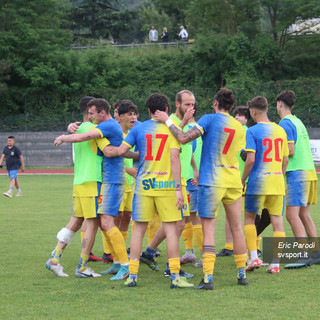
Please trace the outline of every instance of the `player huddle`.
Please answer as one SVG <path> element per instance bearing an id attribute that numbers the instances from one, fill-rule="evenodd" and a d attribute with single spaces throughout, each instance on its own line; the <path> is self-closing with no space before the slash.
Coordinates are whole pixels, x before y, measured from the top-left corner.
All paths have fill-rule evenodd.
<path id="1" fill-rule="evenodd" d="M 161 241 L 167 239 L 167 268 L 164 275 L 171 277 L 171 288 L 193 287 L 189 280 L 193 275 L 182 271 L 180 264 L 194 262 L 193 231 L 203 257 L 193 266 L 203 267 L 203 277 L 196 289 L 212 290 L 214 268 L 216 257 L 215 234 L 219 205 L 223 204 L 233 244 L 234 257 L 237 268 L 237 284 L 248 285 L 246 273 L 262 266 L 263 262 L 258 258 L 256 217 L 265 209 L 273 227 L 273 238 L 284 238 L 283 215 L 285 208 L 285 175 L 287 175 L 287 218 L 298 241 L 305 241 L 305 229 L 310 239 L 316 239 L 317 232 L 308 210 L 310 204 L 316 203 L 317 179 L 309 145 L 309 137 L 301 121 L 290 113 L 296 100 L 293 91 L 283 91 L 277 98 L 277 110 L 282 120 L 280 126 L 268 120 L 268 101 L 260 95 L 249 101 L 247 111 L 256 124 L 245 131 L 241 123 L 229 114 L 236 103 L 232 90 L 224 88 L 217 92 L 213 104 L 213 113 L 204 115 L 196 124 L 193 119 L 196 108 L 196 101 L 192 92 L 184 90 L 176 94 L 176 112 L 170 116 L 170 103 L 165 95 L 156 93 L 149 96 L 145 103 L 151 118 L 143 123 L 137 123 L 138 108 L 129 100 L 119 100 L 115 106 L 115 120 L 110 116 L 110 104 L 105 100 L 85 96 L 79 104 L 85 120 L 79 128 L 75 123 L 70 126 L 71 133 L 78 129 L 77 133 L 56 137 L 55 146 L 65 142 L 74 142 L 77 147 L 75 154 L 74 206 L 72 216 L 67 226 L 59 231 L 57 245 L 45 266 L 59 276 L 67 276 L 60 263 L 62 252 L 85 221 L 80 259 L 75 275 L 79 277 L 101 277 L 87 266 L 97 230 L 100 225 L 103 238 L 113 258 L 113 265 L 101 274 L 113 274 L 112 280 L 126 279 L 125 286 L 134 287 L 138 284 L 138 273 L 140 261 L 146 263 L 154 270 L 159 270 L 155 260 L 156 250 Z M 320 263 L 319 243 L 305 261 L 296 261 L 294 268 Z M 159 217 L 163 224 L 154 230 L 146 251 L 142 252 L 143 237 L 154 221 L 154 217 Z M 274 274 L 280 272 L 280 262 L 277 255 L 278 250 L 274 250 L 274 258 L 266 272 Z M 134 223 L 130 247 L 130 260 L 125 245 L 131 214 Z M 186 246 L 186 253 L 179 258 L 179 239 L 181 234 Z M 242 173 L 239 167 L 239 156 L 246 161 Z M 242 225 L 242 208 L 244 200 L 244 229 Z"/>

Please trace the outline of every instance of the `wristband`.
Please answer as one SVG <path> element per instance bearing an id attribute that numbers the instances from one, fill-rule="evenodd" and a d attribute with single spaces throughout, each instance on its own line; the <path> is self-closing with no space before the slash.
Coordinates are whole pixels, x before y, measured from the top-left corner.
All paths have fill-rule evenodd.
<path id="1" fill-rule="evenodd" d="M 169 119 L 165 121 L 167 122 L 165 122 L 168 128 L 172 125 L 174 124 L 172 120 L 169 118 Z"/>

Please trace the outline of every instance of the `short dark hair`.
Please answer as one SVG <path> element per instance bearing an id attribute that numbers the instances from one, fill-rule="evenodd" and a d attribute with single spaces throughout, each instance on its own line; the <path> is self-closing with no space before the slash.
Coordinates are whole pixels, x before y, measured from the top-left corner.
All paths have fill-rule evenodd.
<path id="1" fill-rule="evenodd" d="M 294 91 L 284 90 L 277 96 L 276 101 L 282 101 L 284 103 L 286 107 L 291 108 L 293 107 L 296 100 L 296 97 Z"/>
<path id="2" fill-rule="evenodd" d="M 241 116 L 246 116 L 244 117 L 248 120 L 250 118 L 250 114 L 248 106 L 239 106 L 237 107 L 236 107 L 233 113 L 234 115 L 235 116 L 239 114 Z"/>
<path id="3" fill-rule="evenodd" d="M 107 100 L 100 98 L 96 98 L 91 100 L 90 100 L 88 104 L 88 108 L 95 106 L 98 113 L 99 113 L 103 110 L 108 114 L 110 114 L 110 105 Z"/>
<path id="4" fill-rule="evenodd" d="M 166 95 L 158 93 L 153 93 L 146 99 L 145 103 L 146 107 L 150 110 L 151 114 L 154 114 L 157 110 L 162 111 L 166 111 L 166 108 L 168 108 L 168 112 L 170 112 L 170 103 L 168 98 Z"/>
<path id="5" fill-rule="evenodd" d="M 79 102 L 80 111 L 83 115 L 84 114 L 87 112 L 88 106 L 87 106 L 90 100 L 95 99 L 95 97 L 91 96 L 85 96 L 81 98 Z"/>
<path id="6" fill-rule="evenodd" d="M 118 100 L 114 102 L 112 106 L 112 109 L 115 110 L 119 108 L 119 106 L 123 100 Z"/>
<path id="7" fill-rule="evenodd" d="M 249 101 L 248 100 L 247 106 L 248 104 L 249 110 L 251 108 L 263 111 L 266 111 L 268 107 L 268 102 L 266 98 L 262 96 L 257 96 L 255 97 Z"/>
<path id="8" fill-rule="evenodd" d="M 227 111 L 230 111 L 233 107 L 235 102 L 235 98 L 233 93 L 232 90 L 225 88 L 221 88 L 216 94 L 214 98 L 214 100 L 217 100 L 218 102 L 218 109 L 223 109 Z"/>
<path id="9" fill-rule="evenodd" d="M 138 114 L 138 109 L 136 105 L 130 100 L 121 100 L 120 104 L 118 106 L 118 115 L 124 114 L 129 112 L 133 112 L 137 114 Z"/>
<path id="10" fill-rule="evenodd" d="M 10 139 L 15 140 L 15 137 L 14 136 L 10 136 L 6 139 Z"/>

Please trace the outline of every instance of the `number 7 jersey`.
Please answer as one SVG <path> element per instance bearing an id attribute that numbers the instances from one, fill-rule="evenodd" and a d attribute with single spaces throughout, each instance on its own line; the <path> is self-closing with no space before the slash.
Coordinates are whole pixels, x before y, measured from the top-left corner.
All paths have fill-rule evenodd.
<path id="1" fill-rule="evenodd" d="M 242 188 L 239 166 L 238 158 L 237 156 L 241 149 L 244 149 L 245 141 L 245 132 L 240 122 L 236 120 L 227 113 L 221 112 L 214 114 L 209 114 L 205 115 L 198 121 L 196 125 L 201 132 L 203 141 L 199 178 L 199 185 L 207 186 L 211 186 L 223 188 Z"/>
<path id="2" fill-rule="evenodd" d="M 246 194 L 255 195 L 285 195 L 285 190 L 284 177 L 282 171 L 283 158 L 289 155 L 287 137 L 283 128 L 276 124 L 271 122 L 260 122 L 247 130 L 246 135 L 246 152 L 255 152 L 255 161 L 249 176 L 246 192 Z"/>

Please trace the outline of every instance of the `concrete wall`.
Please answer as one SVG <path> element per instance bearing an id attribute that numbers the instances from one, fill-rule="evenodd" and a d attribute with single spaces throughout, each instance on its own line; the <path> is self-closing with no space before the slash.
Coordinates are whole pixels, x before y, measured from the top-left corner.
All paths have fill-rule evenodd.
<path id="1" fill-rule="evenodd" d="M 2 155 L 3 149 L 7 144 L 7 140 L 8 136 L 14 136 L 16 141 L 16 146 L 21 150 L 26 166 L 40 166 L 44 167 L 48 166 L 53 167 L 69 166 L 72 165 L 72 144 L 68 143 L 63 144 L 57 148 L 53 144 L 55 137 L 66 133 L 64 132 L 0 132 L 0 150 Z"/>
<path id="2" fill-rule="evenodd" d="M 7 136 L 13 135 L 16 139 L 16 144 L 20 149 L 24 158 L 26 166 L 46 166 L 55 167 L 68 166 L 72 165 L 72 144 L 68 143 L 63 144 L 57 148 L 53 144 L 55 137 L 66 133 L 64 132 L 0 132 L 0 150 L 2 155 L 3 149 L 7 143 Z M 308 131 L 311 139 L 320 139 L 320 128 L 309 128 Z"/>

